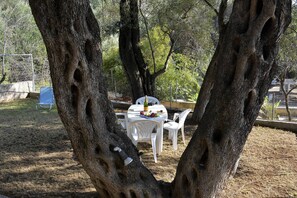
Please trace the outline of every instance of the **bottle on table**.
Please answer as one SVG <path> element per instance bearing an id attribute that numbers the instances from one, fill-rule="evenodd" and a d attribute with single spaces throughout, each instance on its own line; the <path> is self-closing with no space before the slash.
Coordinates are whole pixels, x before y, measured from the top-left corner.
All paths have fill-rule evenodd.
<path id="1" fill-rule="evenodd" d="M 148 111 L 148 98 L 146 94 L 144 102 L 144 111 Z"/>

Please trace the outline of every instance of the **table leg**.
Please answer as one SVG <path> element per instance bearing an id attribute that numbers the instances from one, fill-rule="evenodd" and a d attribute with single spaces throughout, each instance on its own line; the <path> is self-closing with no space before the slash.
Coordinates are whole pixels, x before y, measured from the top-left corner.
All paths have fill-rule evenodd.
<path id="1" fill-rule="evenodd" d="M 156 144 L 157 149 L 156 149 L 158 154 L 161 154 L 163 146 L 163 128 L 164 122 L 162 121 L 160 125 L 160 128 L 158 128 L 157 133 L 157 146 Z"/>

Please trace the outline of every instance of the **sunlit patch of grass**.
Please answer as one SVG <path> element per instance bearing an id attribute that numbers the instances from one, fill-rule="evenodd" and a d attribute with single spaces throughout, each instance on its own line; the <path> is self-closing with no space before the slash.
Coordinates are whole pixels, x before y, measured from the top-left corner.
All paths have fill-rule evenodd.
<path id="1" fill-rule="evenodd" d="M 21 99 L 19 100 L 15 100 L 11 102 L 9 102 L 1 103 L 0 108 L 0 110 L 8 109 L 13 110 L 18 110 L 31 108 L 38 103 L 36 102 L 38 101 L 34 102 L 34 100 L 30 99 Z"/>
<path id="2" fill-rule="evenodd" d="M 0 103 L 0 110 L 15 110 L 17 111 L 26 109 L 27 110 L 37 110 L 36 107 L 38 100 L 33 100 L 35 99 L 26 98 L 28 99 L 23 99 L 15 100 L 11 102 L 8 102 Z M 54 104 L 54 106 L 50 111 L 49 108 L 39 108 L 38 111 L 42 113 L 58 112 Z"/>

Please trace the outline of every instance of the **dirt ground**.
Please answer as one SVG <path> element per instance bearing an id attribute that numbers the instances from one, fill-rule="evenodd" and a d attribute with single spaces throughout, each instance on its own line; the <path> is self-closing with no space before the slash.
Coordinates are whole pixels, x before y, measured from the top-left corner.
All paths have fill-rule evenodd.
<path id="1" fill-rule="evenodd" d="M 55 109 L 50 111 L 44 110 L 35 110 L 36 101 L 27 99 L 11 103 L 0 104 L 0 195 L 4 195 L 10 197 L 39 197 L 96 197 L 96 193 L 87 175 L 82 168 L 72 157 L 72 150 L 69 140 Z M 249 137 L 240 161 L 239 167 L 235 177 L 230 179 L 222 192 L 221 197 L 232 197 L 236 198 L 255 197 L 297 197 L 297 142 L 295 134 L 285 131 L 259 127 L 254 127 Z M 178 151 L 173 152 L 171 144 L 167 139 L 165 134 L 164 150 L 158 158 L 158 163 L 154 163 L 150 145 L 146 143 L 139 148 L 144 152 L 142 157 L 145 164 L 152 172 L 158 180 L 172 181 L 179 158 L 185 147 L 179 139 Z M 186 125 L 185 129 L 187 142 L 197 126 Z"/>

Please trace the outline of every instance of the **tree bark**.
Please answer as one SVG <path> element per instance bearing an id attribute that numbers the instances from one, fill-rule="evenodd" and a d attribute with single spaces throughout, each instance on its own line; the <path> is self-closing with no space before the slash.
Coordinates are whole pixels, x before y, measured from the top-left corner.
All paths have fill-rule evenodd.
<path id="1" fill-rule="evenodd" d="M 231 173 L 243 149 L 243 147 L 250 132 L 269 87 L 270 83 L 275 75 L 278 68 L 274 61 L 278 50 L 278 42 L 279 38 L 290 22 L 291 5 L 291 1 L 275 0 L 251 0 L 247 1 L 235 0 L 229 21 L 226 25 L 226 29 L 220 37 L 217 51 L 212 62 L 213 66 L 209 68 L 209 73 L 206 77 L 211 76 L 212 78 L 208 86 L 208 100 L 203 111 L 198 127 L 180 160 L 174 182 L 173 197 L 215 197 L 217 192 Z"/>
<path id="2" fill-rule="evenodd" d="M 151 73 L 147 64 L 144 59 L 140 46 L 140 35 L 138 13 L 139 13 L 138 4 L 138 0 L 120 0 L 120 10 L 121 22 L 119 40 L 119 47 L 120 55 L 123 65 L 123 67 L 128 78 L 131 87 L 132 93 L 132 98 L 133 102 L 144 95 L 155 96 L 155 86 L 156 78 L 165 72 L 168 66 L 168 61 L 172 54 L 175 41 L 170 35 L 171 44 L 170 49 L 164 63 L 163 68 L 157 70 L 152 46 L 150 42 L 154 66 L 154 71 Z M 147 26 L 146 21 L 144 26 Z M 150 39 L 149 36 L 148 34 L 148 39 Z"/>
<path id="3" fill-rule="evenodd" d="M 205 109 L 209 101 L 209 100 L 215 79 L 215 77 L 216 71 L 212 71 L 217 69 L 217 65 L 216 67 L 217 61 L 217 57 L 219 53 L 219 49 L 221 49 L 222 40 L 224 37 L 226 29 L 226 24 L 224 23 L 225 13 L 228 4 L 228 0 L 222 0 L 220 4 L 220 10 L 218 11 L 206 0 L 204 0 L 207 5 L 211 7 L 217 15 L 218 27 L 217 27 L 219 34 L 219 40 L 216 47 L 216 50 L 209 65 L 205 76 L 196 103 L 192 117 L 192 122 L 195 123 L 199 124 L 200 121 L 205 111 Z"/>
<path id="4" fill-rule="evenodd" d="M 133 103 L 138 98 L 144 95 L 154 95 L 151 85 L 151 76 L 142 54 L 141 50 L 139 46 L 140 38 L 139 24 L 138 17 L 138 5 L 137 0 L 120 0 L 120 10 L 121 22 L 119 40 L 119 46 L 120 56 L 126 73 L 131 86 Z"/>
<path id="5" fill-rule="evenodd" d="M 214 61 L 214 79 L 208 102 L 198 128 L 184 153 L 178 166 L 176 176 L 172 184 L 167 184 L 156 180 L 147 168 L 140 162 L 136 148 L 116 123 L 116 118 L 111 103 L 108 99 L 105 83 L 102 73 L 102 59 L 99 27 L 92 12 L 88 1 L 72 0 L 29 0 L 30 6 L 45 43 L 49 59 L 51 76 L 59 115 L 66 129 L 77 157 L 90 177 L 100 197 L 214 197 L 217 191 L 232 169 L 241 152 L 247 137 L 252 127 L 272 78 L 276 70 L 274 59 L 277 49 L 277 43 L 279 36 L 288 25 L 291 5 L 291 0 L 267 0 L 235 1 L 231 17 Z M 131 164 L 125 167 L 118 153 L 113 151 L 115 146 L 119 147 L 134 160 Z M 132 47 L 128 41 L 126 48 Z"/>
<path id="6" fill-rule="evenodd" d="M 149 170 L 143 166 L 139 159 L 138 154 L 136 149 L 130 140 L 116 123 L 116 118 L 111 103 L 107 97 L 107 93 L 104 79 L 102 75 L 102 59 L 99 26 L 92 12 L 88 1 L 58 0 L 30 0 L 29 2 L 36 22 L 40 30 L 47 49 L 51 75 L 58 112 L 70 138 L 74 151 L 86 172 L 90 177 L 100 197 L 162 197 L 162 192 L 158 183 Z M 112 150 L 117 145 L 132 158 L 133 162 L 125 167 L 118 153 Z"/>

